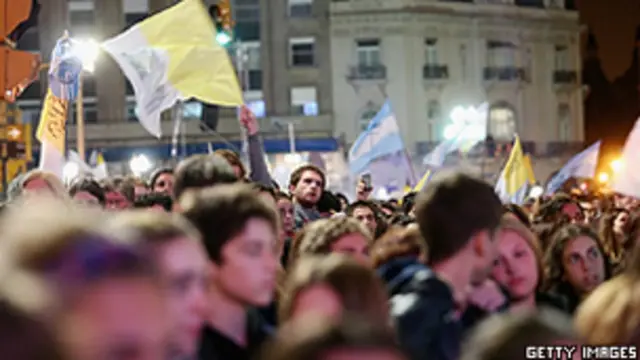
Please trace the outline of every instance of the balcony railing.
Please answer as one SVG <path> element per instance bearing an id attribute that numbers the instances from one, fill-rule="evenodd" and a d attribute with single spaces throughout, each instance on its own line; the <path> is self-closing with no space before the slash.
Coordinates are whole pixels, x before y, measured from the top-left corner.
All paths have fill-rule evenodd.
<path id="1" fill-rule="evenodd" d="M 386 66 L 382 65 L 356 65 L 358 66 L 353 66 L 349 69 L 349 73 L 347 77 L 350 80 L 385 80 L 387 77 L 387 71 Z"/>
<path id="2" fill-rule="evenodd" d="M 484 67 L 484 77 L 485 81 L 500 81 L 504 82 L 515 81 L 526 81 L 526 72 L 523 68 L 513 67 Z"/>
<path id="3" fill-rule="evenodd" d="M 441 80 L 449 78 L 448 67 L 447 65 L 432 65 L 431 64 L 423 66 L 423 79 L 428 80 Z"/>
<path id="4" fill-rule="evenodd" d="M 553 74 L 553 80 L 554 84 L 573 84 L 577 83 L 578 77 L 577 73 L 576 71 L 564 70 L 556 70 Z"/>
<path id="5" fill-rule="evenodd" d="M 581 142 L 539 142 L 523 141 L 521 144 L 524 152 L 533 156 L 540 157 L 563 157 L 576 154 L 585 148 Z M 508 156 L 511 149 L 512 143 L 507 141 L 502 141 L 496 140 L 491 150 L 482 142 L 477 144 L 466 156 L 468 158 L 480 158 L 484 157 L 501 158 Z M 433 150 L 440 143 L 436 142 L 418 142 L 416 145 L 416 152 L 422 156 L 424 156 Z M 450 156 L 456 156 L 455 153 Z"/>

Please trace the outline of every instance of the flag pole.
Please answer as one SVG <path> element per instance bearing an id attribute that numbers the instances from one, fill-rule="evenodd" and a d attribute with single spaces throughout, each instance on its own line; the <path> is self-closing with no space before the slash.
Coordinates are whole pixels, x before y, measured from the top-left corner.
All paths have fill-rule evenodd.
<path id="1" fill-rule="evenodd" d="M 81 71 L 78 78 L 78 96 L 76 102 L 76 133 L 77 148 L 80 158 L 84 162 L 86 162 L 85 145 L 85 134 L 84 111 L 84 100 L 83 71 Z"/>

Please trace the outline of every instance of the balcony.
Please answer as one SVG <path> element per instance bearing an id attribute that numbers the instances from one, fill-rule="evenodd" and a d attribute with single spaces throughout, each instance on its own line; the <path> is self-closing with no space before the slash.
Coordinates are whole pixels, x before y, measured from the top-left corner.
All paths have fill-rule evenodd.
<path id="1" fill-rule="evenodd" d="M 447 65 L 438 65 L 428 64 L 423 67 L 423 80 L 444 80 L 449 78 L 448 67 Z"/>
<path id="2" fill-rule="evenodd" d="M 576 84 L 578 80 L 577 72 L 576 71 L 568 70 L 556 70 L 553 74 L 553 83 L 557 85 L 559 85 Z"/>
<path id="3" fill-rule="evenodd" d="M 387 79 L 387 71 L 386 66 L 382 65 L 358 65 L 350 67 L 349 72 L 347 76 L 347 81 L 383 81 Z"/>
<path id="4" fill-rule="evenodd" d="M 513 67 L 484 67 L 484 80 L 491 82 L 523 82 L 527 81 L 526 72 L 523 68 Z"/>
<path id="5" fill-rule="evenodd" d="M 554 158 L 572 156 L 584 149 L 584 145 L 579 142 L 541 142 L 523 141 L 521 144 L 525 153 L 538 158 Z M 496 141 L 492 155 L 488 154 L 488 150 L 485 144 L 481 142 L 474 146 L 465 157 L 468 158 L 492 158 L 503 159 L 509 155 L 511 149 L 512 143 L 508 141 Z M 440 143 L 436 142 L 418 142 L 416 145 L 416 151 L 420 156 L 424 156 L 434 149 Z M 449 157 L 455 158 L 459 155 L 453 152 Z"/>

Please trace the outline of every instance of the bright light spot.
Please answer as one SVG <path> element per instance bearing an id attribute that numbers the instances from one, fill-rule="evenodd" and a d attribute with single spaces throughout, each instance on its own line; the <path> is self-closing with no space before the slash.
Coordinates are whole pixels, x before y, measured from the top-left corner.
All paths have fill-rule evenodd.
<path id="1" fill-rule="evenodd" d="M 132 157 L 129 164 L 131 170 L 136 176 L 140 176 L 145 173 L 152 169 L 153 165 L 149 159 L 144 155 L 136 155 Z"/>
<path id="2" fill-rule="evenodd" d="M 535 186 L 530 190 L 529 197 L 534 198 L 538 198 L 543 195 L 544 191 L 543 187 L 539 186 Z"/>
<path id="3" fill-rule="evenodd" d="M 290 154 L 285 154 L 284 159 L 285 163 L 287 163 L 289 165 L 294 165 L 294 166 L 299 164 L 302 163 L 303 160 L 301 155 L 297 153 L 288 153 Z"/>
<path id="4" fill-rule="evenodd" d="M 67 162 L 63 168 L 63 181 L 67 184 L 68 184 L 72 181 L 78 176 L 80 172 L 80 168 L 79 165 L 73 162 Z"/>
<path id="5" fill-rule="evenodd" d="M 601 172 L 598 176 L 598 181 L 603 184 L 606 184 L 609 180 L 609 174 L 605 172 Z"/>
<path id="6" fill-rule="evenodd" d="M 617 159 L 613 161 L 612 161 L 610 165 L 614 173 L 619 173 L 624 167 L 624 163 L 622 159 Z"/>
<path id="7" fill-rule="evenodd" d="M 454 124 L 460 124 L 464 123 L 466 119 L 467 111 L 466 109 L 460 106 L 456 106 L 452 111 L 450 115 L 450 117 Z"/>
<path id="8" fill-rule="evenodd" d="M 444 136 L 445 140 L 450 140 L 456 137 L 460 129 L 456 126 L 452 124 L 445 127 L 444 132 Z"/>
<path id="9" fill-rule="evenodd" d="M 9 129 L 7 133 L 9 140 L 11 140 L 15 141 L 19 139 L 21 135 L 21 130 L 16 127 L 9 127 Z"/>
<path id="10" fill-rule="evenodd" d="M 81 61 L 83 66 L 83 70 L 90 72 L 93 72 L 95 69 L 95 63 L 100 53 L 100 47 L 99 43 L 92 39 L 87 39 L 85 40 L 73 40 L 73 55 L 77 57 Z"/>
<path id="11" fill-rule="evenodd" d="M 232 40 L 231 36 L 228 34 L 224 32 L 220 32 L 216 35 L 216 39 L 219 44 L 223 46 L 227 46 Z"/>

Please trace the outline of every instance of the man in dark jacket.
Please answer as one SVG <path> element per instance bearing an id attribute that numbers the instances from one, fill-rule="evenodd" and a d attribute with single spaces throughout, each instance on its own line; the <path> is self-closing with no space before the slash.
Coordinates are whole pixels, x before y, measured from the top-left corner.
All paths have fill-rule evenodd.
<path id="1" fill-rule="evenodd" d="M 466 307 L 469 287 L 480 283 L 487 277 L 495 257 L 494 234 L 499 227 L 502 210 L 501 204 L 492 187 L 483 181 L 461 173 L 444 173 L 438 175 L 418 197 L 416 203 L 416 218 L 429 255 L 428 266 L 419 266 L 417 258 L 414 264 L 406 265 L 412 275 L 397 280 L 392 291 L 391 308 L 401 344 L 412 360 L 458 360 L 463 327 L 459 317 Z"/>

